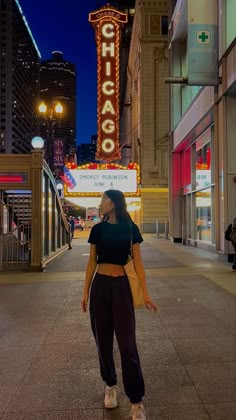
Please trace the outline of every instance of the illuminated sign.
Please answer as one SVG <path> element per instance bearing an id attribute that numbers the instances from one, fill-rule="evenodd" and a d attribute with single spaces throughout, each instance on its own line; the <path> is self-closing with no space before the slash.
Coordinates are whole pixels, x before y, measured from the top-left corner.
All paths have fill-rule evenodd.
<path id="1" fill-rule="evenodd" d="M 187 5 L 188 22 L 187 37 L 187 53 L 188 85 L 199 86 L 219 85 L 218 68 L 218 15 L 215 0 L 207 0 L 207 13 L 199 12 L 199 2 L 193 1 L 189 1 Z"/>
<path id="2" fill-rule="evenodd" d="M 73 170 L 71 171 L 76 184 L 73 188 L 68 188 L 68 193 L 102 193 L 106 190 L 111 189 L 118 189 L 125 193 L 125 192 L 136 193 L 137 189 L 137 170 L 107 170 Z"/>
<path id="3" fill-rule="evenodd" d="M 27 173 L 17 172 L 0 172 L 0 184 L 27 184 L 28 182 L 28 175 Z"/>
<path id="4" fill-rule="evenodd" d="M 208 187 L 211 185 L 211 170 L 196 170 L 196 189 L 200 189 Z"/>
<path id="5" fill-rule="evenodd" d="M 90 163 L 80 166 L 76 169 L 71 169 L 71 164 L 67 163 L 66 168 L 70 176 L 73 177 L 73 185 L 64 184 L 64 195 L 71 197 L 84 196 L 89 197 L 100 196 L 106 189 L 119 189 L 127 196 L 140 196 L 140 191 L 138 187 L 140 182 L 140 168 L 138 164 L 134 163 L 129 163 L 128 167 L 113 163 L 102 164 L 96 163 Z"/>
<path id="6" fill-rule="evenodd" d="M 108 161 L 114 161 L 120 159 L 121 155 L 119 145 L 119 58 L 120 32 L 121 28 L 127 21 L 127 14 L 108 7 L 106 7 L 89 14 L 89 20 L 96 32 L 97 56 L 97 74 L 98 104 L 97 108 L 98 122 L 98 135 L 96 159 Z"/>

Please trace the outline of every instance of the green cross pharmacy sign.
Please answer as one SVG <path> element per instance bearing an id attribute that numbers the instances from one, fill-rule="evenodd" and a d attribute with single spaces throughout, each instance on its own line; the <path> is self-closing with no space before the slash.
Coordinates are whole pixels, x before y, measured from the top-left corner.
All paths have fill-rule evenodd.
<path id="1" fill-rule="evenodd" d="M 210 39 L 210 31 L 206 30 L 199 30 L 198 32 L 197 30 L 196 36 L 197 34 L 196 39 L 197 37 L 197 43 L 201 45 L 207 45 L 209 44 L 211 40 Z"/>

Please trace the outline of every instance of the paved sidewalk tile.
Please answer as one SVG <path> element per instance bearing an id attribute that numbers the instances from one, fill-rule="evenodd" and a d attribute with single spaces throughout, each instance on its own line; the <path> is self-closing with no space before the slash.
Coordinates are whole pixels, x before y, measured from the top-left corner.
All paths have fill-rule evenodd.
<path id="1" fill-rule="evenodd" d="M 235 420 L 236 418 L 236 402 L 233 402 L 225 403 L 218 402 L 214 404 L 208 404 L 210 403 L 205 404 L 205 406 L 212 420 Z"/>
<path id="2" fill-rule="evenodd" d="M 11 412 L 7 413 L 3 416 L 2 420 L 90 420 L 94 419 L 95 420 L 99 420 L 103 419 L 103 409 L 87 409 L 89 410 L 59 411 L 53 411 L 49 412 L 45 411 L 36 412 L 22 413 L 15 413 Z"/>
<path id="3" fill-rule="evenodd" d="M 221 362 L 217 363 L 201 363 L 185 365 L 188 373 L 202 401 L 210 403 L 215 402 L 231 402 L 236 400 L 236 362 Z"/>
<path id="4" fill-rule="evenodd" d="M 33 370 L 28 372 L 7 408 L 7 412 L 14 412 L 47 411 L 79 410 L 82 409 L 102 409 L 103 389 L 98 369 L 74 369 L 69 371 L 59 370 L 51 372 L 38 371 L 36 372 Z"/>
<path id="5" fill-rule="evenodd" d="M 158 306 L 157 314 L 142 309 L 136 310 L 137 342 L 145 381 L 146 393 L 144 402 L 149 420 L 236 420 L 236 301 L 236 277 L 228 264 L 217 261 L 216 256 L 159 239 L 152 235 L 146 235 L 142 250 L 149 293 Z M 90 325 L 89 313 L 82 313 L 80 305 L 83 289 L 85 269 L 87 263 L 89 246 L 85 237 L 73 241 L 73 249 L 49 265 L 45 273 L 8 274 L 0 277 L 0 420 L 123 420 L 130 418 L 130 404 L 124 392 L 119 351 L 116 339 L 114 345 L 114 358 L 117 369 L 119 405 L 117 409 L 110 411 L 103 408 L 104 385 L 100 376 L 97 351 Z"/>

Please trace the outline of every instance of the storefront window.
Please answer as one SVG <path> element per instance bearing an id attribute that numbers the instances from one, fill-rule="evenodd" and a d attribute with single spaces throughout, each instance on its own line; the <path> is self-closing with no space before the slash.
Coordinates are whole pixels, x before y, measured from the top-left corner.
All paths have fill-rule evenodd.
<path id="1" fill-rule="evenodd" d="M 196 201 L 195 199 L 196 207 L 196 224 L 197 240 L 202 240 L 207 242 L 211 242 L 212 236 L 212 216 L 211 212 L 212 204 L 211 190 L 210 188 L 203 191 L 196 192 L 195 195 Z"/>
<path id="2" fill-rule="evenodd" d="M 236 36 L 236 24 L 235 26 L 236 18 L 236 1 L 234 0 L 226 0 L 226 23 L 225 28 L 226 26 L 226 32 L 225 36 L 226 40 L 226 49 L 230 45 Z"/>
<path id="3" fill-rule="evenodd" d="M 211 184 L 211 145 L 210 141 L 203 145 L 201 144 L 201 140 L 200 140 L 196 142 L 196 189 L 198 190 L 209 187 Z"/>
<path id="4" fill-rule="evenodd" d="M 214 158 L 213 125 L 201 134 L 191 146 L 191 147 L 182 152 L 181 161 L 182 185 L 183 193 L 185 197 L 184 214 L 185 233 L 187 240 L 196 241 L 203 241 L 210 244 L 214 243 L 215 239 L 214 228 L 214 174 L 213 170 L 214 166 Z"/>

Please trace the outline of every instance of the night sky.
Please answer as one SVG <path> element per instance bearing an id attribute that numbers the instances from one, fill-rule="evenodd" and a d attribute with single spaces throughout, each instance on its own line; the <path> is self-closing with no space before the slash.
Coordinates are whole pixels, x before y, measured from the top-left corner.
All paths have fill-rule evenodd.
<path id="1" fill-rule="evenodd" d="M 37 45 L 41 54 L 41 59 L 46 59 L 51 58 L 51 52 L 55 50 L 63 51 L 64 59 L 76 64 L 77 74 L 77 106 L 76 110 L 77 116 L 76 138 L 78 143 L 83 143 L 90 142 L 90 136 L 97 133 L 96 112 L 97 102 L 96 95 L 96 47 L 94 33 L 93 29 L 88 21 L 88 13 L 97 9 L 97 0 L 18 0 L 21 6 Z"/>

